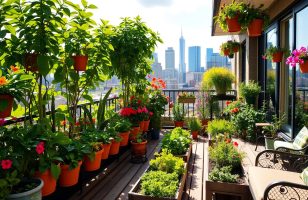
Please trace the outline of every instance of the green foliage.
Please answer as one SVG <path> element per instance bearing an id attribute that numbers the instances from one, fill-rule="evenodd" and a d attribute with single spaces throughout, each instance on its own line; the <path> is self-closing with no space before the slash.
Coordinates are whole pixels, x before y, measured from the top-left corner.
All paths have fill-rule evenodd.
<path id="1" fill-rule="evenodd" d="M 240 176 L 231 174 L 232 167 L 230 166 L 220 167 L 222 168 L 215 167 L 209 174 L 209 180 L 221 182 L 234 183 L 236 183 L 239 177 Z"/>
<path id="2" fill-rule="evenodd" d="M 169 152 L 174 155 L 182 155 L 186 153 L 189 148 L 191 141 L 190 137 L 190 133 L 188 131 L 184 130 L 181 128 L 177 127 L 171 131 L 171 133 L 166 134 L 162 140 L 162 149 L 166 149 L 168 153 Z"/>
<path id="3" fill-rule="evenodd" d="M 188 124 L 188 128 L 192 131 L 200 131 L 202 127 L 200 120 L 194 117 L 190 118 L 187 120 Z"/>
<path id="4" fill-rule="evenodd" d="M 181 105 L 177 103 L 175 104 L 174 105 L 172 109 L 173 117 L 174 121 L 184 121 L 185 115 L 186 113 L 184 105 Z"/>
<path id="5" fill-rule="evenodd" d="M 240 85 L 239 91 L 241 96 L 246 99 L 246 102 L 250 104 L 254 104 L 256 101 L 257 96 L 258 96 L 261 91 L 261 88 L 258 83 L 257 83 L 253 81 L 249 81 L 248 84 L 245 84 L 243 81 Z"/>
<path id="6" fill-rule="evenodd" d="M 234 41 L 230 40 L 229 40 L 226 42 L 221 44 L 220 49 L 220 53 L 222 56 L 226 56 L 224 55 L 224 51 L 229 51 L 229 55 L 234 54 L 235 49 L 239 49 L 240 47 L 240 43 L 235 41 L 234 39 Z"/>
<path id="7" fill-rule="evenodd" d="M 281 52 L 285 55 L 286 55 L 290 54 L 290 50 L 285 48 L 275 46 L 271 45 L 266 49 L 265 57 L 268 59 L 272 59 L 273 58 L 273 54 L 280 52 Z"/>
<path id="8" fill-rule="evenodd" d="M 245 13 L 243 23 L 243 28 L 247 28 L 251 22 L 255 19 L 262 19 L 263 21 L 263 29 L 264 29 L 268 26 L 270 19 L 268 14 L 263 10 L 264 4 L 260 4 L 259 7 L 253 7 L 255 6 L 249 3 L 245 5 Z"/>
<path id="9" fill-rule="evenodd" d="M 202 88 L 205 90 L 210 89 L 214 87 L 218 91 L 216 92 L 224 90 L 231 89 L 231 84 L 234 82 L 235 78 L 234 74 L 227 68 L 225 67 L 213 67 L 205 72 L 203 76 L 202 84 Z"/>
<path id="10" fill-rule="evenodd" d="M 141 194 L 148 195 L 154 197 L 166 197 L 174 198 L 176 194 L 178 188 L 179 182 L 177 174 L 175 173 L 170 174 L 165 172 L 159 171 L 149 171 L 142 176 L 141 181 Z"/>
<path id="11" fill-rule="evenodd" d="M 304 126 L 308 127 L 308 115 L 305 111 L 305 106 L 304 102 L 297 97 L 296 101 L 295 114 L 295 121 L 294 119 L 295 125 L 294 132 L 297 133 L 304 127 L 302 126 Z"/>
<path id="12" fill-rule="evenodd" d="M 152 91 L 149 95 L 149 102 L 147 105 L 148 110 L 153 113 L 153 114 L 152 118 L 151 116 L 150 127 L 158 129 L 160 129 L 161 125 L 161 117 L 164 113 L 165 111 L 165 107 L 168 103 L 167 97 L 159 90 L 154 90 L 156 91 Z"/>
<path id="13" fill-rule="evenodd" d="M 130 130 L 132 125 L 129 120 L 129 119 L 122 117 L 115 123 L 115 130 L 118 132 L 123 133 L 121 132 L 126 132 Z"/>
<path id="14" fill-rule="evenodd" d="M 271 137 L 276 137 L 276 136 L 278 132 L 281 128 L 281 126 L 285 123 L 286 119 L 286 115 L 284 114 L 279 118 L 280 117 L 276 117 L 278 116 L 274 114 L 272 117 L 271 124 L 270 126 L 263 126 L 263 130 L 265 131 L 265 134 Z"/>
<path id="15" fill-rule="evenodd" d="M 17 176 L 17 171 L 15 170 L 16 171 L 6 173 L 5 175 L 1 175 L 0 180 L 0 199 L 6 199 L 7 196 L 11 193 L 12 189 L 13 186 L 17 185 L 20 181 L 20 180 Z"/>
<path id="16" fill-rule="evenodd" d="M 214 119 L 208 123 L 207 131 L 211 136 L 211 137 L 215 138 L 218 134 L 222 134 L 227 136 L 230 137 L 233 135 L 235 129 L 232 123 L 226 120 L 222 119 Z"/>
<path id="17" fill-rule="evenodd" d="M 157 158 L 150 160 L 150 170 L 158 171 L 162 171 L 168 173 L 175 173 L 180 177 L 184 172 L 184 163 L 183 159 L 179 157 L 175 157 L 175 156 L 169 153 L 168 153 L 164 148 L 160 154 L 155 153 L 156 157 Z"/>
<path id="18" fill-rule="evenodd" d="M 238 169 L 241 165 L 241 161 L 243 157 L 243 154 L 238 151 L 237 147 L 230 142 L 228 141 L 219 141 L 211 147 L 209 147 L 209 156 L 210 160 L 214 161 L 217 167 L 232 166 L 232 169 Z"/>

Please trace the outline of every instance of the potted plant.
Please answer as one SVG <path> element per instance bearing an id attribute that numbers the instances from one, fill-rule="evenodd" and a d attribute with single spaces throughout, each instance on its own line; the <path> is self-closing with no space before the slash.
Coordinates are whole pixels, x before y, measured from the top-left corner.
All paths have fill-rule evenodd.
<path id="1" fill-rule="evenodd" d="M 261 92 L 261 88 L 258 83 L 257 83 L 253 81 L 249 81 L 246 85 L 244 82 L 240 84 L 240 89 L 239 87 L 240 95 L 240 96 L 244 98 L 248 104 L 255 105 L 257 100 L 257 98 L 260 92 Z"/>
<path id="2" fill-rule="evenodd" d="M 289 50 L 288 50 L 284 48 L 274 46 L 270 45 L 270 47 L 268 47 L 265 54 L 265 58 L 273 60 L 271 61 L 274 62 L 281 62 L 283 57 L 283 55 L 287 54 L 288 52 L 289 54 Z"/>
<path id="3" fill-rule="evenodd" d="M 185 110 L 184 105 L 179 105 L 181 104 L 176 103 L 172 109 L 174 123 L 175 125 L 175 127 L 183 127 L 184 125 L 185 114 Z"/>
<path id="4" fill-rule="evenodd" d="M 31 86 L 31 81 L 34 77 L 30 75 L 24 74 L 22 70 L 17 66 L 11 66 L 7 71 L 3 70 L 0 70 L 0 118 L 5 118 L 11 116 L 11 112 L 14 103 L 17 108 L 17 104 L 14 100 L 14 98 L 17 102 L 21 102 L 25 105 L 27 105 L 27 102 L 24 97 L 24 93 L 30 90 Z"/>
<path id="5" fill-rule="evenodd" d="M 188 127 L 191 131 L 192 137 L 194 140 L 198 139 L 198 134 L 202 127 L 200 122 L 197 118 L 193 117 L 193 118 L 188 119 Z"/>
<path id="6" fill-rule="evenodd" d="M 131 127 L 131 123 L 130 122 L 127 118 L 121 117 L 120 116 L 116 122 L 115 123 L 115 127 L 114 125 L 115 130 L 119 133 L 119 135 L 121 138 L 120 146 L 127 146 L 128 144 L 129 136 Z"/>
<path id="7" fill-rule="evenodd" d="M 231 137 L 234 133 L 234 127 L 232 123 L 232 122 L 222 119 L 214 119 L 208 123 L 207 131 L 210 136 L 211 141 L 212 140 L 216 140 L 217 136 L 221 134 L 225 136 L 226 137 L 231 138 Z"/>
<path id="8" fill-rule="evenodd" d="M 101 158 L 103 160 L 104 160 L 108 159 L 111 146 L 111 144 L 110 137 L 108 133 L 104 131 L 100 131 L 99 134 L 99 139 L 98 141 L 102 143 L 102 147 L 104 151 L 103 152 Z"/>
<path id="9" fill-rule="evenodd" d="M 226 42 L 221 44 L 220 49 L 220 54 L 223 56 L 230 56 L 234 55 L 234 53 L 238 52 L 240 47 L 240 43 L 239 43 L 235 41 L 229 40 Z"/>
<path id="10" fill-rule="evenodd" d="M 111 145 L 109 153 L 109 155 L 117 155 L 119 153 L 120 145 L 122 139 L 119 135 L 115 130 L 115 129 L 110 126 L 106 129 L 106 131 L 109 135 L 111 141 Z"/>
<path id="11" fill-rule="evenodd" d="M 283 114 L 280 118 L 275 115 L 272 116 L 272 121 L 270 126 L 264 126 L 263 128 L 265 141 L 265 145 L 266 149 L 274 149 L 274 141 L 277 136 L 278 131 L 282 128 L 281 127 L 285 121 L 285 114 Z"/>
<path id="12" fill-rule="evenodd" d="M 140 134 L 138 134 L 136 138 L 134 138 L 136 139 L 131 141 L 131 152 L 133 156 L 142 156 L 146 155 L 147 145 L 146 147 L 147 143 L 147 140 L 143 138 L 144 137 Z"/>
<path id="13" fill-rule="evenodd" d="M 299 64 L 301 73 L 308 73 L 308 52 L 306 47 L 300 47 L 302 48 L 293 50 L 292 54 L 287 58 L 286 64 L 290 64 L 292 67 L 296 67 L 296 64 Z"/>
<path id="14" fill-rule="evenodd" d="M 255 8 L 253 5 L 249 4 L 246 4 L 245 6 L 244 27 L 247 27 L 248 36 L 253 37 L 260 36 L 262 33 L 263 28 L 266 27 L 269 21 L 269 15 L 262 10 L 262 9 L 264 5 L 262 3 L 259 7 Z"/>
<path id="15" fill-rule="evenodd" d="M 128 138 L 133 139 L 134 139 L 139 132 L 140 130 L 140 124 L 139 124 L 141 116 L 138 114 L 137 109 L 135 109 L 132 107 L 124 107 L 119 111 L 119 115 L 122 117 L 126 118 L 130 121 L 132 125 L 131 126 L 130 137 Z"/>
<path id="16" fill-rule="evenodd" d="M 195 99 L 196 99 L 195 95 L 193 93 L 181 92 L 183 93 L 179 93 L 178 96 L 178 103 L 195 103 Z"/>
<path id="17" fill-rule="evenodd" d="M 245 8 L 245 4 L 242 2 L 231 1 L 233 2 L 231 3 L 229 3 L 222 6 L 217 17 L 215 17 L 215 23 L 218 23 L 221 29 L 226 32 L 238 32 L 242 30 L 242 26 L 244 21 L 245 14 L 244 16 Z"/>
<path id="18" fill-rule="evenodd" d="M 203 76 L 202 85 L 203 89 L 210 89 L 213 87 L 215 87 L 217 95 L 225 95 L 226 92 L 229 88 L 230 90 L 233 82 L 234 82 L 235 78 L 234 74 L 227 68 L 225 67 L 213 67 L 205 72 Z"/>

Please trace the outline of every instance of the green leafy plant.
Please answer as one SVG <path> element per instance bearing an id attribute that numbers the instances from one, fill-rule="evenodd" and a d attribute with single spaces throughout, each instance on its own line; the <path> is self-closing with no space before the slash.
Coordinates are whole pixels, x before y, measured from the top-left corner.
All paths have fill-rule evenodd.
<path id="1" fill-rule="evenodd" d="M 184 121 L 186 112 L 185 113 L 185 109 L 184 106 L 177 103 L 175 104 L 174 105 L 172 109 L 173 117 L 174 121 Z"/>
<path id="2" fill-rule="evenodd" d="M 281 52 L 285 55 L 290 54 L 290 50 L 285 48 L 275 46 L 271 45 L 266 49 L 265 57 L 268 59 L 272 59 L 274 54 Z"/>
<path id="3" fill-rule="evenodd" d="M 281 128 L 283 124 L 284 124 L 286 120 L 286 116 L 285 114 L 281 115 L 280 119 L 278 116 L 274 114 L 272 117 L 271 124 L 270 126 L 263 126 L 263 129 L 266 135 L 270 137 L 274 138 L 276 137 L 278 132 Z"/>
<path id="4" fill-rule="evenodd" d="M 171 174 L 161 171 L 149 171 L 144 174 L 141 179 L 141 194 L 148 195 L 154 197 L 167 197 L 165 198 L 171 197 L 169 198 L 175 197 L 179 184 L 179 182 L 178 177 L 176 173 L 171 173 Z"/>
<path id="5" fill-rule="evenodd" d="M 231 89 L 231 84 L 234 82 L 235 78 L 234 74 L 227 68 L 225 67 L 213 67 L 205 72 L 203 76 L 202 84 L 202 88 L 205 90 L 215 87 L 216 91 L 218 94 L 225 93 L 227 89 Z"/>
<path id="6" fill-rule="evenodd" d="M 189 132 L 178 127 L 172 130 L 171 133 L 166 134 L 164 138 L 162 140 L 162 149 L 166 149 L 168 153 L 169 152 L 174 155 L 182 155 L 186 153 L 189 148 L 191 141 Z"/>
<path id="7" fill-rule="evenodd" d="M 256 101 L 256 99 L 261 91 L 261 86 L 259 86 L 259 84 L 253 81 L 249 81 L 247 84 L 243 82 L 243 83 L 240 84 L 239 93 L 240 91 L 240 97 L 241 95 L 245 99 L 248 104 L 252 104 L 254 105 Z"/>
<path id="8" fill-rule="evenodd" d="M 186 121 L 188 121 L 188 128 L 192 131 L 200 131 L 202 127 L 200 120 L 194 117 L 190 118 Z"/>
<path id="9" fill-rule="evenodd" d="M 232 166 L 232 169 L 239 169 L 239 168 L 241 165 L 241 161 L 243 158 L 243 154 L 239 152 L 236 146 L 229 140 L 225 141 L 221 141 L 217 142 L 214 146 L 210 147 L 209 148 L 209 158 L 214 162 L 217 167 Z"/>
<path id="10" fill-rule="evenodd" d="M 130 130 L 132 125 L 130 121 L 126 118 L 120 117 L 117 121 L 116 123 L 115 121 L 115 130 L 118 132 L 123 133 L 121 132 L 126 132 Z"/>
<path id="11" fill-rule="evenodd" d="M 211 136 L 211 137 L 215 138 L 218 134 L 222 134 L 225 135 L 230 138 L 233 134 L 235 130 L 234 127 L 234 125 L 229 121 L 222 119 L 214 119 L 208 123 L 207 131 Z"/>
<path id="12" fill-rule="evenodd" d="M 245 10 L 243 24 L 243 28 L 247 28 L 254 19 L 259 19 L 263 20 L 263 29 L 264 29 L 268 26 L 270 19 L 268 14 L 262 9 L 264 6 L 264 4 L 260 4 L 259 7 L 255 7 L 255 6 L 249 3 L 250 4 L 245 4 L 244 9 Z"/>
<path id="13" fill-rule="evenodd" d="M 180 177 L 184 172 L 184 162 L 182 158 L 176 157 L 173 155 L 169 153 L 168 153 L 164 148 L 160 154 L 155 153 L 156 157 L 157 158 L 150 160 L 150 170 L 158 171 L 162 171 L 168 173 L 175 173 Z"/>
<path id="14" fill-rule="evenodd" d="M 239 175 L 231 173 L 232 167 L 230 166 L 225 166 L 220 168 L 216 167 L 209 173 L 209 179 L 213 181 L 222 182 L 232 183 L 236 183 L 238 178 L 239 178 Z"/>
<path id="15" fill-rule="evenodd" d="M 238 51 L 240 47 L 240 43 L 235 41 L 229 40 L 226 42 L 221 44 L 220 49 L 220 53 L 222 56 L 226 56 L 226 52 L 227 54 L 228 55 L 234 54 L 237 50 Z"/>

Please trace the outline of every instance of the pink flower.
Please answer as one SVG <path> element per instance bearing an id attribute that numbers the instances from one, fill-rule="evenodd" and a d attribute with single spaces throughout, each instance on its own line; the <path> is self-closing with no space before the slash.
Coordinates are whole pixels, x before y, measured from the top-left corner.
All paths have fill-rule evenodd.
<path id="1" fill-rule="evenodd" d="M 153 114 L 153 112 L 149 112 L 149 115 L 152 116 Z"/>
<path id="2" fill-rule="evenodd" d="M 265 60 L 267 59 L 266 55 L 262 55 L 262 59 Z"/>
<path id="3" fill-rule="evenodd" d="M 44 144 L 44 142 L 39 142 L 36 147 L 36 151 L 38 154 L 42 154 L 43 153 L 45 149 Z"/>
<path id="4" fill-rule="evenodd" d="M 6 160 L 2 160 L 1 163 L 2 169 L 5 170 L 10 169 L 12 166 L 12 161 L 8 159 Z"/>
<path id="5" fill-rule="evenodd" d="M 0 126 L 3 126 L 5 123 L 6 122 L 4 118 L 0 118 Z"/>

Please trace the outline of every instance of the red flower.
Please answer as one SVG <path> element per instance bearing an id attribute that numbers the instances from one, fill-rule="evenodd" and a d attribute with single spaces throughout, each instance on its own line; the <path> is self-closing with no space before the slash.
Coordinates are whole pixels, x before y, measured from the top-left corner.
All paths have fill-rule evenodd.
<path id="1" fill-rule="evenodd" d="M 234 108 L 230 111 L 233 113 L 235 113 L 239 112 L 239 109 L 238 108 Z"/>
<path id="2" fill-rule="evenodd" d="M 62 120 L 61 122 L 60 120 L 60 124 L 63 126 L 67 125 L 66 124 L 66 120 Z"/>
<path id="3" fill-rule="evenodd" d="M 153 116 L 153 112 L 149 112 L 149 115 L 152 116 Z"/>
<path id="4" fill-rule="evenodd" d="M 226 101 L 226 105 L 228 106 L 231 102 L 232 104 L 232 101 Z"/>
<path id="5" fill-rule="evenodd" d="M 231 141 L 231 139 L 229 137 L 226 141 L 226 143 L 230 143 Z"/>
<path id="6" fill-rule="evenodd" d="M 80 126 L 80 122 L 79 121 L 75 123 L 75 126 Z"/>
<path id="7" fill-rule="evenodd" d="M 131 101 L 136 97 L 132 96 L 130 97 L 130 101 Z"/>
<path id="8" fill-rule="evenodd" d="M 3 126 L 5 123 L 5 119 L 4 118 L 0 118 L 0 126 Z"/>
<path id="9" fill-rule="evenodd" d="M 5 170 L 10 169 L 12 166 L 12 161 L 8 159 L 6 160 L 2 160 L 1 163 L 2 169 Z"/>
<path id="10" fill-rule="evenodd" d="M 138 100 L 137 103 L 140 104 L 141 104 L 141 100 Z"/>
<path id="11" fill-rule="evenodd" d="M 93 125 L 94 123 L 95 125 L 96 120 L 94 117 L 92 120 Z"/>
<path id="12" fill-rule="evenodd" d="M 42 154 L 43 153 L 45 149 L 44 144 L 44 142 L 39 142 L 36 147 L 36 151 L 38 154 Z"/>
<path id="13" fill-rule="evenodd" d="M 169 108 L 173 108 L 174 104 L 172 101 L 169 103 Z"/>
<path id="14" fill-rule="evenodd" d="M 233 142 L 233 145 L 236 147 L 238 147 L 238 143 L 237 142 Z"/>

